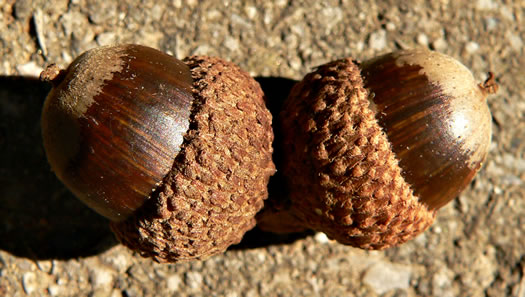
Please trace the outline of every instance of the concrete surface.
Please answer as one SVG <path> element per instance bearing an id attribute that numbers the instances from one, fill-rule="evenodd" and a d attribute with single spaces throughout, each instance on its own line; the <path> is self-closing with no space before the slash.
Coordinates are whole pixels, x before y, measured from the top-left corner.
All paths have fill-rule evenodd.
<path id="1" fill-rule="evenodd" d="M 375 296 L 525 296 L 525 120 L 524 32 L 525 2 L 519 0 L 431 1 L 213 1 L 144 1 L 78 0 L 62 1 L 0 0 L 0 296 Z M 456 200 L 442 209 L 434 226 L 410 243 L 382 252 L 357 250 L 328 240 L 323 234 L 293 237 L 253 233 L 239 246 L 206 261 L 163 265 L 139 257 L 115 242 L 104 220 L 74 199 L 49 170 L 41 145 L 39 119 L 42 104 L 49 87 L 35 79 L 44 66 L 53 62 L 65 67 L 78 54 L 90 48 L 111 43 L 139 43 L 155 47 L 181 58 L 194 53 L 220 56 L 236 63 L 258 78 L 299 79 L 315 66 L 347 55 L 361 60 L 400 48 L 427 47 L 453 56 L 468 66 L 479 81 L 483 81 L 489 69 L 496 74 L 501 91 L 488 99 L 493 115 L 493 144 L 486 164 L 470 187 Z"/>

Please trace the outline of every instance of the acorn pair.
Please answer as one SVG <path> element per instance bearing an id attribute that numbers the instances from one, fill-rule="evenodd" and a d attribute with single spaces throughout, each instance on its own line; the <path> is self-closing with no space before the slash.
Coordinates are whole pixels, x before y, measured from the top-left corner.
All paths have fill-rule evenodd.
<path id="1" fill-rule="evenodd" d="M 42 117 L 42 130 L 46 154 L 53 170 L 61 181 L 83 202 L 112 221 L 111 228 L 122 243 L 143 255 L 164 263 L 203 258 L 225 251 L 230 245 L 240 242 L 244 233 L 255 226 L 257 212 L 260 228 L 274 232 L 289 232 L 310 229 L 323 232 L 341 243 L 368 249 L 380 249 L 405 242 L 429 227 L 437 209 L 458 195 L 470 182 L 486 157 L 491 137 L 491 118 L 485 98 L 497 88 L 492 76 L 483 84 L 477 85 L 468 69 L 450 57 L 426 50 L 401 51 L 376 58 L 361 64 L 345 59 L 326 64 L 309 74 L 293 88 L 276 122 L 283 134 L 282 174 L 285 178 L 284 198 L 274 207 L 262 209 L 268 196 L 267 183 L 276 170 L 272 161 L 273 143 L 272 116 L 265 106 L 265 97 L 258 83 L 236 65 L 217 58 L 194 56 L 181 61 L 154 49 L 138 45 L 121 45 L 91 49 L 75 59 L 65 71 L 50 65 L 40 76 L 54 86 L 45 102 Z"/>

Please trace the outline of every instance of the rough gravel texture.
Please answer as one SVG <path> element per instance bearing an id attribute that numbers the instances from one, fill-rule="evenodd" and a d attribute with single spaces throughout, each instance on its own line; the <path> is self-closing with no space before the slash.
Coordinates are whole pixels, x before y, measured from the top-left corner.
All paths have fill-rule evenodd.
<path id="1" fill-rule="evenodd" d="M 523 50 L 525 39 L 525 3 L 519 0 L 431 1 L 240 1 L 223 4 L 219 1 L 172 1 L 168 3 L 130 0 L 125 2 L 94 0 L 46 1 L 41 0 L 0 0 L 0 296 L 352 296 L 525 296 L 525 120 L 525 56 Z M 426 47 L 443 52 L 463 62 L 481 83 L 491 69 L 496 75 L 501 91 L 487 99 L 493 115 L 493 142 L 486 164 L 470 187 L 456 200 L 439 211 L 434 226 L 414 240 L 399 247 L 384 251 L 367 252 L 335 243 L 322 234 L 288 237 L 249 233 L 239 246 L 205 261 L 176 264 L 157 264 L 141 257 L 116 242 L 105 220 L 82 205 L 59 183 L 50 171 L 42 150 L 39 121 L 41 106 L 49 87 L 36 79 L 43 67 L 53 61 L 64 67 L 78 54 L 94 46 L 125 42 L 139 43 L 155 47 L 181 58 L 194 54 L 216 55 L 236 63 L 259 79 L 265 92 L 272 96 L 271 106 L 274 110 L 291 85 L 290 79 L 300 79 L 317 65 L 348 56 L 363 60 L 399 48 Z"/>

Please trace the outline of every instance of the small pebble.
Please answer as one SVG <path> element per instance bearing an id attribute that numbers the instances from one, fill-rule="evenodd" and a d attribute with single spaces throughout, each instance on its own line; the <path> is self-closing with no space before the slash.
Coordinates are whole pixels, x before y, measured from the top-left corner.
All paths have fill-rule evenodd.
<path id="1" fill-rule="evenodd" d="M 428 46 L 429 41 L 427 36 L 425 34 L 421 33 L 419 35 L 418 33 L 417 40 L 418 44 L 425 46 Z"/>
<path id="2" fill-rule="evenodd" d="M 61 286 L 55 284 L 48 286 L 47 290 L 50 296 L 59 296 L 64 294 L 63 290 Z"/>
<path id="3" fill-rule="evenodd" d="M 498 4 L 493 0 L 478 0 L 475 6 L 478 10 L 492 10 L 497 8 L 498 6 Z"/>
<path id="4" fill-rule="evenodd" d="M 43 70 L 43 68 L 41 67 L 33 61 L 24 64 L 16 66 L 16 68 L 19 74 L 24 76 L 28 76 L 39 77 L 40 74 Z"/>
<path id="5" fill-rule="evenodd" d="M 516 21 L 516 18 L 513 10 L 507 6 L 505 5 L 503 5 L 500 9 L 500 13 L 503 17 L 512 22 Z"/>
<path id="6" fill-rule="evenodd" d="M 91 268 L 90 277 L 91 283 L 92 283 L 94 287 L 98 288 L 111 286 L 113 282 L 114 276 L 113 272 L 107 269 L 99 267 L 93 267 Z"/>
<path id="7" fill-rule="evenodd" d="M 88 27 L 88 20 L 87 20 L 85 15 L 80 13 L 81 12 L 68 12 L 66 13 L 61 15 L 60 20 L 59 20 L 63 29 L 65 34 L 69 37 L 76 29 L 78 32 L 78 28 Z"/>
<path id="8" fill-rule="evenodd" d="M 150 11 L 152 20 L 155 21 L 160 21 L 164 12 L 164 8 L 160 5 L 156 4 L 157 5 L 154 5 Z"/>
<path id="9" fill-rule="evenodd" d="M 299 71 L 302 66 L 302 63 L 299 57 L 295 56 L 290 58 L 288 63 L 291 69 L 296 70 L 294 71 Z"/>
<path id="10" fill-rule="evenodd" d="M 257 13 L 257 8 L 253 6 L 248 6 L 245 8 L 245 12 L 248 17 L 248 18 L 253 19 L 256 17 Z"/>
<path id="11" fill-rule="evenodd" d="M 109 257 L 107 258 L 107 262 L 114 268 L 121 272 L 127 270 L 130 265 L 129 257 L 123 254 L 116 254 Z"/>
<path id="12" fill-rule="evenodd" d="M 343 12 L 340 7 L 326 7 L 321 10 L 320 14 L 317 15 L 318 19 L 319 17 L 321 21 L 324 25 L 323 28 L 328 34 L 331 30 L 331 29 L 343 20 Z"/>
<path id="13" fill-rule="evenodd" d="M 238 40 L 233 38 L 229 36 L 225 37 L 224 46 L 230 50 L 231 52 L 239 50 L 239 44 Z"/>
<path id="14" fill-rule="evenodd" d="M 480 47 L 478 43 L 471 41 L 466 44 L 465 49 L 469 54 L 475 53 L 479 48 Z"/>
<path id="15" fill-rule="evenodd" d="M 89 18 L 93 23 L 98 24 L 102 24 L 107 22 L 111 24 L 116 22 L 118 13 L 117 2 L 109 1 L 98 1 L 93 4 L 88 6 L 89 10 Z"/>
<path id="16" fill-rule="evenodd" d="M 438 291 L 438 290 L 443 288 L 450 287 L 451 285 L 450 275 L 450 271 L 446 268 L 442 268 L 441 270 L 434 274 L 432 278 L 432 282 L 434 289 L 434 291 Z"/>
<path id="17" fill-rule="evenodd" d="M 364 49 L 365 45 L 363 41 L 358 41 L 356 44 L 356 50 L 360 52 L 361 51 Z"/>
<path id="18" fill-rule="evenodd" d="M 521 172 L 525 172 L 525 160 L 514 156 L 511 154 L 504 154 L 502 160 L 502 161 L 506 168 L 513 169 L 517 170 Z"/>
<path id="19" fill-rule="evenodd" d="M 186 5 L 188 5 L 190 7 L 195 7 L 198 3 L 198 1 L 196 0 L 186 0 L 185 3 L 186 1 Z"/>
<path id="20" fill-rule="evenodd" d="M 33 293 L 37 289 L 37 285 L 38 285 L 36 276 L 34 272 L 26 272 L 22 277 L 22 285 L 25 292 L 29 295 Z"/>
<path id="21" fill-rule="evenodd" d="M 498 24 L 498 20 L 496 18 L 490 17 L 485 19 L 485 27 L 487 31 L 491 31 L 495 29 L 497 29 L 496 28 Z"/>
<path id="22" fill-rule="evenodd" d="M 369 39 L 369 46 L 371 49 L 379 51 L 384 49 L 386 46 L 387 41 L 386 40 L 386 31 L 384 30 L 378 30 L 378 31 L 371 33 Z"/>
<path id="23" fill-rule="evenodd" d="M 182 282 L 182 280 L 180 276 L 175 274 L 168 276 L 166 280 L 168 292 L 176 292 L 179 288 Z"/>
<path id="24" fill-rule="evenodd" d="M 395 289 L 401 289 L 405 290 L 408 289 L 411 273 L 410 267 L 406 266 L 398 265 L 394 265 L 390 263 L 385 262 L 381 262 L 375 264 L 369 268 L 366 272 L 364 276 L 363 281 L 373 289 L 379 295 Z"/>
<path id="25" fill-rule="evenodd" d="M 101 46 L 114 44 L 116 40 L 116 33 L 112 32 L 106 32 L 99 34 L 96 38 L 96 40 L 97 44 Z"/>
<path id="26" fill-rule="evenodd" d="M 193 289 L 197 289 L 197 288 L 201 287 L 203 281 L 203 277 L 200 273 L 192 271 L 185 273 L 185 282 L 188 286 L 189 287 Z"/>
<path id="27" fill-rule="evenodd" d="M 30 17 L 31 16 L 32 8 L 32 1 L 24 0 L 18 0 L 20 1 L 15 1 L 13 5 L 14 15 L 17 19 L 25 19 Z"/>
<path id="28" fill-rule="evenodd" d="M 137 289 L 133 288 L 128 288 L 130 289 L 126 289 L 123 293 L 122 296 L 133 297 L 137 297 L 141 296 L 141 295 Z"/>
<path id="29" fill-rule="evenodd" d="M 150 280 L 150 279 L 147 274 L 147 273 L 141 265 L 136 264 L 132 266 L 127 270 L 129 275 L 140 282 L 146 282 Z"/>
<path id="30" fill-rule="evenodd" d="M 326 243 L 330 242 L 330 240 L 325 233 L 321 232 L 317 232 L 314 237 L 314 239 L 318 242 L 322 244 L 326 244 Z"/>
<path id="31" fill-rule="evenodd" d="M 516 34 L 512 34 L 511 32 L 507 32 L 505 37 L 508 41 L 510 45 L 515 51 L 519 52 L 522 50 L 524 43 L 520 36 Z"/>
<path id="32" fill-rule="evenodd" d="M 47 273 L 51 273 L 53 271 L 51 271 L 54 265 L 52 261 L 48 260 L 42 260 L 36 262 L 38 268 L 42 271 Z"/>

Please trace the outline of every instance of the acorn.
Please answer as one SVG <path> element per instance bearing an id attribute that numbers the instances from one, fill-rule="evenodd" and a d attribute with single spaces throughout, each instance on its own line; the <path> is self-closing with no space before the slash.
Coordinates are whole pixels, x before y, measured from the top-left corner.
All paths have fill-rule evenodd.
<path id="1" fill-rule="evenodd" d="M 74 195 L 94 210 L 111 220 L 110 227 L 122 243 L 145 257 L 151 257 L 159 262 L 172 262 L 204 258 L 223 252 L 229 246 L 240 241 L 244 233 L 255 225 L 255 215 L 262 207 L 267 196 L 267 182 L 276 169 L 272 161 L 272 117 L 265 105 L 263 92 L 257 82 L 237 66 L 221 59 L 201 56 L 192 56 L 181 61 L 157 50 L 142 45 L 118 45 L 92 49 L 77 57 L 65 71 L 52 64 L 41 75 L 41 79 L 52 83 L 53 87 L 45 102 L 42 114 L 42 133 L 46 154 L 53 171 Z"/>
<path id="2" fill-rule="evenodd" d="M 282 137 L 283 160 L 280 168 L 287 187 L 280 196 L 286 198 L 274 203 L 257 216 L 260 229 L 275 232 L 296 232 L 308 229 L 324 232 L 331 238 L 345 244 L 366 249 L 383 249 L 400 244 L 418 235 L 432 224 L 438 209 L 459 195 L 470 183 L 486 158 L 491 140 L 491 116 L 486 100 L 487 95 L 495 92 L 498 88 L 491 73 L 487 82 L 478 85 L 467 68 L 450 56 L 427 50 L 405 50 L 384 55 L 360 64 L 349 59 L 343 59 L 320 66 L 292 88 L 280 115 L 280 126 Z"/>

